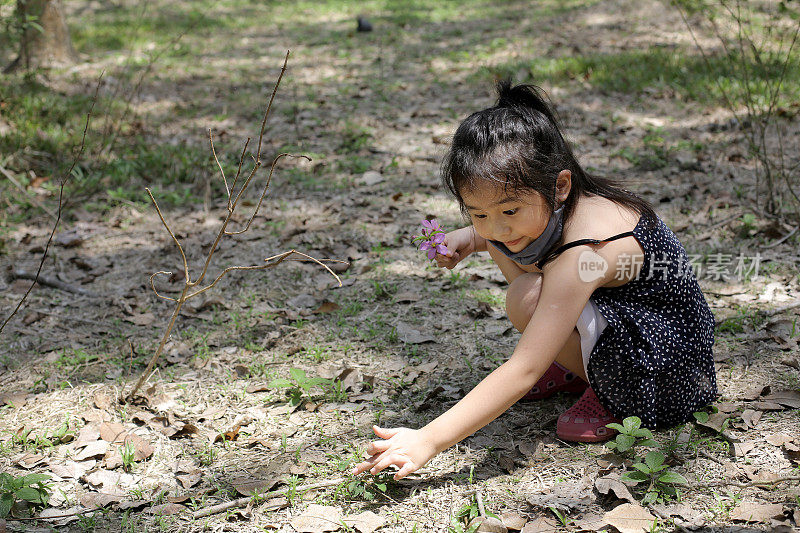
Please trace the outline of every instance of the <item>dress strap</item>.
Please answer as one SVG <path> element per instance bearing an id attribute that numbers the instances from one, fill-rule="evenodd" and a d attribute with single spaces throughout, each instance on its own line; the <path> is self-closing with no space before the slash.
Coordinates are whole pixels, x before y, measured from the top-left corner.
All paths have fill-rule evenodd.
<path id="1" fill-rule="evenodd" d="M 592 244 L 595 245 L 635 235 L 631 230 L 627 232 L 621 233 L 605 239 L 581 239 L 567 243 L 559 247 L 555 250 L 549 253 L 535 264 L 537 268 L 541 269 L 543 265 L 568 249 L 576 246 Z"/>

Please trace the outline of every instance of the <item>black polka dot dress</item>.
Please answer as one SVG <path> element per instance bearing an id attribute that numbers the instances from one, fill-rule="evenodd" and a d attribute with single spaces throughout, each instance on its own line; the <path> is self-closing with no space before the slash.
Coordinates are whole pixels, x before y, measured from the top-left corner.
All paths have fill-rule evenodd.
<path id="1" fill-rule="evenodd" d="M 632 233 L 645 252 L 639 276 L 619 287 L 597 289 L 591 297 L 608 323 L 592 350 L 588 364 L 589 381 L 599 400 L 616 417 L 638 416 L 647 427 L 672 426 L 692 419 L 692 414 L 714 401 L 717 396 L 716 378 L 712 350 L 714 339 L 714 319 L 690 266 L 686 252 L 674 234 L 659 217 L 653 221 L 645 216 L 641 217 Z"/>

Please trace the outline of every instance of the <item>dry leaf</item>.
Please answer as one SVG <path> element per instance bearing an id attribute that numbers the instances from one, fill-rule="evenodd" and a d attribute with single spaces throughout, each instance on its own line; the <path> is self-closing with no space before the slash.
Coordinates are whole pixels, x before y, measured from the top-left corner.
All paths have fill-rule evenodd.
<path id="1" fill-rule="evenodd" d="M 764 401 L 777 403 L 783 406 L 795 409 L 800 408 L 800 391 L 796 390 L 782 390 L 766 395 L 763 399 Z"/>
<path id="2" fill-rule="evenodd" d="M 733 445 L 733 452 L 734 456 L 740 458 L 744 457 L 747 453 L 751 451 L 755 448 L 755 444 L 751 442 L 734 442 Z"/>
<path id="3" fill-rule="evenodd" d="M 176 474 L 176 478 L 180 484 L 184 489 L 189 489 L 198 484 L 202 480 L 203 474 L 202 470 L 198 469 L 191 473 L 180 474 Z"/>
<path id="4" fill-rule="evenodd" d="M 744 465 L 743 469 L 748 478 L 752 481 L 762 483 L 768 483 L 777 481 L 781 477 L 777 474 L 765 469 L 760 469 L 752 465 Z"/>
<path id="5" fill-rule="evenodd" d="M 345 524 L 356 529 L 361 533 L 372 533 L 386 524 L 387 519 L 371 511 L 365 511 L 356 515 L 349 516 L 345 516 L 343 520 Z"/>
<path id="6" fill-rule="evenodd" d="M 8 405 L 15 408 L 19 408 L 23 406 L 27 403 L 28 393 L 21 393 L 11 393 L 0 395 L 0 404 Z"/>
<path id="7" fill-rule="evenodd" d="M 744 421 L 748 428 L 752 428 L 756 426 L 760 420 L 763 412 L 755 410 L 747 409 L 742 412 L 741 417 L 743 421 Z"/>
<path id="8" fill-rule="evenodd" d="M 555 508 L 562 512 L 579 511 L 591 505 L 594 498 L 591 489 L 591 482 L 587 478 L 577 481 L 567 481 L 559 483 L 552 488 L 550 494 L 538 494 L 528 497 L 527 500 L 531 505 L 544 509 Z"/>
<path id="9" fill-rule="evenodd" d="M 777 433 L 779 434 L 774 434 L 768 435 L 765 439 L 768 443 L 774 446 L 778 447 L 783 445 L 788 442 L 792 442 L 793 438 L 781 433 Z"/>
<path id="10" fill-rule="evenodd" d="M 101 458 L 105 455 L 109 448 L 109 443 L 102 440 L 98 440 L 88 444 L 84 449 L 75 456 L 75 461 L 82 461 L 88 459 L 94 459 Z"/>
<path id="11" fill-rule="evenodd" d="M 151 502 L 144 500 L 125 500 L 118 503 L 117 510 L 124 511 L 130 509 L 136 510 L 140 510 L 150 504 Z"/>
<path id="12" fill-rule="evenodd" d="M 434 337 L 423 333 L 402 322 L 399 322 L 396 327 L 396 332 L 398 336 L 398 339 L 407 344 L 420 344 L 430 342 L 436 342 Z"/>
<path id="13" fill-rule="evenodd" d="M 73 443 L 73 448 L 78 449 L 98 440 L 100 438 L 99 427 L 95 424 L 89 424 L 80 429 L 76 439 Z"/>
<path id="14" fill-rule="evenodd" d="M 560 528 L 558 524 L 555 520 L 548 517 L 541 517 L 541 516 L 528 523 L 522 528 L 521 533 L 560 533 Z"/>
<path id="15" fill-rule="evenodd" d="M 103 493 L 115 495 L 125 496 L 129 488 L 134 485 L 134 477 L 129 474 L 116 472 L 112 472 L 107 470 L 98 470 L 86 475 L 83 479 L 88 483 L 95 487 L 102 488 Z"/>
<path id="16" fill-rule="evenodd" d="M 720 412 L 710 414 L 707 421 L 703 422 L 697 422 L 698 425 L 711 429 L 718 433 L 722 432 L 724 422 L 730 417 L 727 413 Z"/>
<path id="17" fill-rule="evenodd" d="M 157 505 L 150 508 L 150 512 L 155 515 L 159 516 L 163 516 L 172 515 L 178 514 L 186 510 L 186 507 L 175 503 L 164 503 L 166 504 Z"/>
<path id="18" fill-rule="evenodd" d="M 101 392 L 95 393 L 93 398 L 95 406 L 99 409 L 104 410 L 108 410 L 111 406 L 112 401 L 110 396 L 108 394 Z"/>
<path id="19" fill-rule="evenodd" d="M 116 423 L 102 423 L 99 428 L 99 435 L 102 440 L 111 443 L 122 443 L 127 435 L 127 431 L 122 424 Z"/>
<path id="20" fill-rule="evenodd" d="M 783 504 L 764 504 L 748 501 L 742 501 L 731 511 L 730 518 L 736 521 L 753 522 L 769 522 L 772 518 L 783 517 Z"/>
<path id="21" fill-rule="evenodd" d="M 75 521 L 80 520 L 84 508 L 80 506 L 75 506 L 63 509 L 52 507 L 42 510 L 38 515 L 39 518 L 46 519 L 48 524 L 58 527 L 61 527 Z M 0 533 L 4 531 L 1 527 L 0 529 Z M 62 516 L 64 515 L 72 515 L 70 516 Z"/>
<path id="22" fill-rule="evenodd" d="M 81 495 L 79 500 L 82 506 L 90 509 L 103 508 L 112 503 L 116 503 L 121 501 L 124 495 L 120 494 L 114 494 L 91 492 L 86 492 Z"/>
<path id="23" fill-rule="evenodd" d="M 332 313 L 340 308 L 340 307 L 337 303 L 325 300 L 311 313 L 314 314 Z"/>
<path id="24" fill-rule="evenodd" d="M 622 483 L 618 475 L 608 475 L 598 478 L 595 482 L 595 487 L 599 493 L 606 495 L 613 493 L 618 499 L 626 501 L 633 504 L 635 501 L 628 488 L 624 483 Z"/>
<path id="25" fill-rule="evenodd" d="M 61 478 L 74 479 L 78 479 L 95 466 L 96 461 L 92 460 L 79 462 L 71 461 L 67 461 L 66 464 L 51 464 L 50 468 L 53 474 Z"/>
<path id="26" fill-rule="evenodd" d="M 487 517 L 477 516 L 470 521 L 467 526 L 467 531 L 474 531 L 477 533 L 508 533 L 507 527 L 498 519 L 491 517 Z"/>
<path id="27" fill-rule="evenodd" d="M 648 511 L 639 505 L 630 503 L 625 503 L 604 514 L 603 519 L 606 523 L 614 527 L 622 533 L 637 533 L 650 531 L 656 518 Z"/>
<path id="28" fill-rule="evenodd" d="M 505 512 L 500 515 L 500 518 L 504 525 L 510 530 L 520 530 L 524 527 L 527 522 L 527 519 L 521 515 L 515 512 Z"/>
<path id="29" fill-rule="evenodd" d="M 597 531 L 604 527 L 608 526 L 603 519 L 603 517 L 595 513 L 587 513 L 581 517 L 573 520 L 573 524 L 578 527 L 582 531 Z"/>
<path id="30" fill-rule="evenodd" d="M 342 517 L 341 511 L 337 508 L 329 506 L 324 506 L 316 504 L 311 504 L 302 514 L 294 518 L 290 522 L 291 526 L 299 533 L 321 533 L 340 530 Z"/>
<path id="31" fill-rule="evenodd" d="M 148 312 L 123 318 L 125 320 L 134 324 L 138 326 L 148 326 L 154 323 L 155 317 L 153 313 Z"/>
<path id="32" fill-rule="evenodd" d="M 102 422 L 111 420 L 111 415 L 107 411 L 91 408 L 93 409 L 89 409 L 79 416 L 89 424 L 98 424 Z"/>
<path id="33" fill-rule="evenodd" d="M 30 469 L 35 467 L 44 462 L 45 462 L 46 458 L 42 454 L 32 453 L 25 453 L 18 456 L 11 461 L 21 467 L 26 469 Z"/>
<path id="34" fill-rule="evenodd" d="M 231 481 L 231 483 L 237 491 L 237 492 L 243 496 L 250 496 L 256 494 L 262 494 L 269 491 L 282 480 L 280 476 L 275 476 L 265 479 L 240 478 L 240 479 Z"/>

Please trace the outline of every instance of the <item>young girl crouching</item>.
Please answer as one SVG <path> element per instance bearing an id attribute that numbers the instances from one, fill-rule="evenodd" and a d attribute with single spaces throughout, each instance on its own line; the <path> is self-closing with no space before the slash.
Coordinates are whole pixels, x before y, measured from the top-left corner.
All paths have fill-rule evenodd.
<path id="1" fill-rule="evenodd" d="M 486 377 L 456 405 L 419 430 L 374 427 L 378 439 L 367 446 L 368 459 L 355 467 L 352 473 L 377 473 L 391 465 L 400 468 L 394 477 L 398 480 L 426 464 L 431 458 L 486 425 L 520 399 L 541 399 L 560 391 L 583 392 L 578 402 L 558 418 L 557 435 L 566 441 L 602 442 L 615 434 L 605 426 L 628 416 L 638 416 L 646 427 L 657 428 L 681 423 L 715 399 L 717 392 L 712 352 L 714 320 L 691 269 L 685 249 L 648 203 L 610 180 L 589 175 L 580 165 L 562 135 L 554 115 L 535 86 L 499 83 L 497 105 L 475 113 L 460 123 L 442 167 L 442 179 L 473 224 L 446 234 L 447 255 L 436 255 L 437 265 L 451 269 L 471 253 L 487 250 L 509 283 L 506 301 L 508 317 L 522 335 L 511 357 Z"/>

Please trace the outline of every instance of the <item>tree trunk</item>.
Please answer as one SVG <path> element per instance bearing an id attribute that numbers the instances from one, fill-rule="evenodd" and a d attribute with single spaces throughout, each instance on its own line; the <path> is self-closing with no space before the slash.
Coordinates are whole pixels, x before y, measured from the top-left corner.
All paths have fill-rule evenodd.
<path id="1" fill-rule="evenodd" d="M 72 45 L 67 26 L 64 18 L 61 0 L 17 0 L 17 15 L 22 26 L 19 55 L 6 69 L 6 72 L 17 69 L 23 69 L 28 70 L 41 67 L 59 66 L 73 63 L 79 59 Z M 30 19 L 40 27 L 30 24 Z"/>

